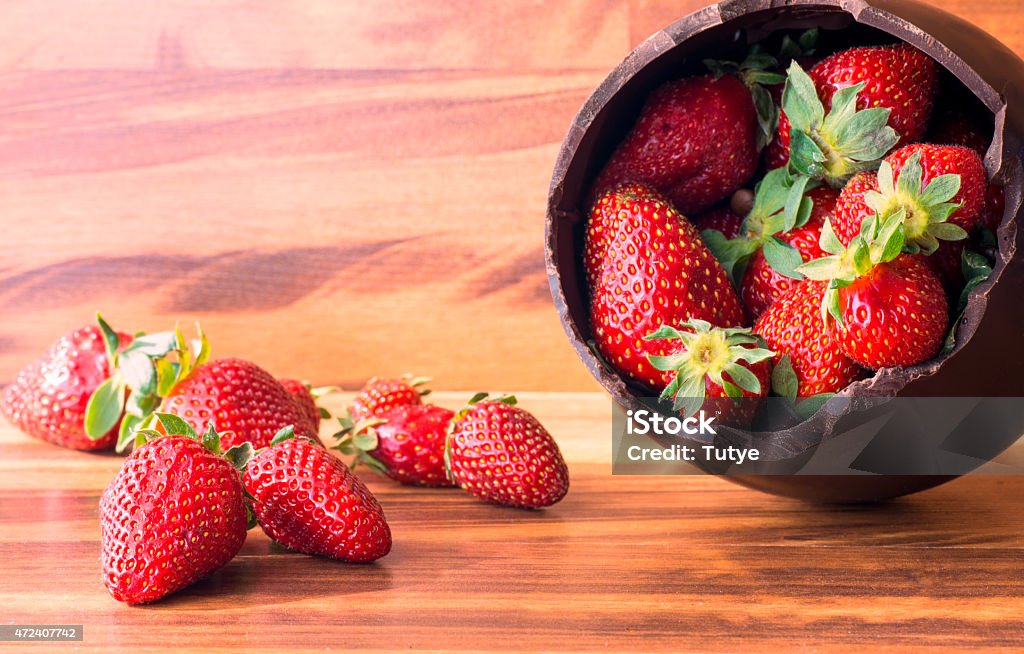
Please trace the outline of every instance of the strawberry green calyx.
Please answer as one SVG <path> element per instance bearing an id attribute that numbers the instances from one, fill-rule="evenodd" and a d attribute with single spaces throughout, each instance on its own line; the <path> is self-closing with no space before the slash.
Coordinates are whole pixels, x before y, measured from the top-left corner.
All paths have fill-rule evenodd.
<path id="1" fill-rule="evenodd" d="M 778 57 L 767 54 L 761 44 L 756 43 L 751 46 L 747 55 L 741 62 L 722 60 L 705 59 L 703 63 L 716 78 L 726 75 L 734 75 L 750 89 L 758 120 L 757 150 L 760 151 L 771 142 L 778 127 L 780 111 L 767 87 L 776 86 L 785 82 L 787 76 L 775 71 L 781 68 L 780 63 L 813 53 L 818 41 L 818 28 L 812 28 L 802 33 L 796 41 L 789 34 L 784 37 Z"/>
<path id="2" fill-rule="evenodd" d="M 176 325 L 174 331 L 141 336 L 133 340 L 129 346 L 115 355 L 113 362 L 114 373 L 108 381 L 111 387 L 97 399 L 95 408 L 86 407 L 86 432 L 91 438 L 113 414 L 114 401 L 121 397 L 123 414 L 116 451 L 124 451 L 132 441 L 135 430 L 141 428 L 142 424 L 160 405 L 161 399 L 170 394 L 174 387 L 210 358 L 210 344 L 202 327 L 196 323 L 197 338 L 188 343 Z M 117 424 L 116 419 L 107 430 Z"/>
<path id="3" fill-rule="evenodd" d="M 226 458 L 237 470 L 242 471 L 256 452 L 251 443 L 245 442 L 235 446 L 226 451 L 221 450 L 221 437 L 212 425 L 207 430 L 202 436 L 198 435 L 188 422 L 177 416 L 171 414 L 155 412 L 150 414 L 133 434 L 135 446 L 139 447 L 150 440 L 166 436 L 186 437 L 199 442 L 211 453 Z"/>
<path id="4" fill-rule="evenodd" d="M 387 474 L 387 467 L 380 461 L 374 457 L 370 453 L 378 448 L 379 440 L 375 428 L 386 423 L 385 419 L 375 417 L 356 422 L 349 413 L 347 417 L 338 419 L 342 429 L 333 435 L 339 441 L 332 447 L 345 454 L 355 455 L 350 467 L 354 468 L 359 464 L 363 464 L 381 474 Z"/>
<path id="5" fill-rule="evenodd" d="M 786 77 L 769 69 L 778 68 L 778 60 L 772 56 L 762 52 L 755 46 L 747 57 L 740 63 L 728 61 L 705 60 L 704 64 L 716 78 L 726 75 L 733 75 L 739 78 L 749 89 L 758 120 L 758 129 L 756 143 L 757 150 L 761 151 L 772 139 L 778 126 L 780 113 L 766 86 L 784 83 Z"/>
<path id="6" fill-rule="evenodd" d="M 168 351 L 170 346 L 166 333 L 149 335 L 139 332 L 127 347 L 122 348 L 119 334 L 97 313 L 96 317 L 100 328 L 112 373 L 91 395 L 84 414 L 84 431 L 91 440 L 99 440 L 121 420 L 121 434 L 129 433 L 137 424 L 133 417 L 144 412 L 148 414 L 158 406 L 157 388 L 155 370 L 148 358 L 151 353 Z"/>
<path id="7" fill-rule="evenodd" d="M 830 282 L 823 296 L 821 313 L 822 319 L 826 324 L 829 314 L 839 325 L 843 324 L 838 291 L 872 270 L 875 266 L 893 260 L 902 253 L 904 245 L 904 210 L 900 209 L 883 220 L 873 213 L 862 222 L 860 234 L 852 240 L 849 246 L 844 247 L 827 221 L 824 225 L 819 243 L 822 249 L 830 255 L 801 265 L 797 269 L 809 279 Z"/>
<path id="8" fill-rule="evenodd" d="M 961 207 L 960 203 L 949 202 L 961 189 L 961 177 L 957 174 L 944 174 L 933 179 L 924 187 L 920 152 L 915 152 L 900 169 L 898 181 L 889 162 L 883 160 L 877 172 L 879 191 L 867 191 L 864 195 L 864 200 L 883 220 L 899 211 L 903 214 L 904 252 L 930 255 L 938 249 L 940 241 L 957 241 L 967 238 L 967 232 L 959 226 L 946 221 Z"/>
<path id="9" fill-rule="evenodd" d="M 800 253 L 792 246 L 775 235 L 805 225 L 810 218 L 813 208 L 813 200 L 804 193 L 815 185 L 807 176 L 792 176 L 784 166 L 769 172 L 755 189 L 754 205 L 751 211 L 744 219 L 738 236 L 727 240 L 721 233 L 714 230 L 704 230 L 700 235 L 737 286 L 742 275 L 743 269 L 749 259 L 758 249 L 762 249 L 769 264 L 779 273 L 798 280 L 802 277 L 795 270 L 802 261 Z"/>
<path id="10" fill-rule="evenodd" d="M 791 138 L 789 166 L 794 172 L 827 182 L 834 188 L 839 188 L 857 172 L 877 169 L 880 161 L 899 140 L 899 135 L 888 124 L 890 108 L 872 107 L 858 111 L 856 107 L 857 97 L 865 86 L 864 82 L 837 90 L 832 97 L 830 110 L 827 115 L 812 80 L 795 60 L 790 65 L 783 95 L 783 109 L 791 124 Z"/>
<path id="11" fill-rule="evenodd" d="M 706 395 L 706 384 L 708 380 L 724 389 L 729 398 L 743 397 L 743 391 L 756 395 L 761 394 L 762 388 L 757 376 L 741 363 L 754 364 L 773 358 L 774 352 L 761 346 L 761 340 L 748 328 L 718 328 L 705 321 L 694 319 L 682 324 L 679 328 L 664 326 L 646 336 L 645 340 L 676 340 L 681 342 L 683 348 L 677 353 L 665 356 L 649 356 L 650 363 L 658 370 L 676 372 L 673 378 L 660 395 L 663 400 L 673 399 L 673 409 L 688 417 L 694 414 L 703 406 Z M 723 378 L 723 373 L 728 375 L 729 379 Z"/>

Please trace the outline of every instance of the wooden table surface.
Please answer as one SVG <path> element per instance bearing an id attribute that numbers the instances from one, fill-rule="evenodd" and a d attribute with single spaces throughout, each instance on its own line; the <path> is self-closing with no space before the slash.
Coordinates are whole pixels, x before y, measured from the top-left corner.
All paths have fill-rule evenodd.
<path id="1" fill-rule="evenodd" d="M 614 477 L 610 475 L 610 402 L 597 393 L 524 394 L 520 403 L 540 416 L 560 442 L 570 465 L 573 485 L 565 501 L 545 511 L 529 512 L 486 505 L 456 490 L 413 490 L 364 474 L 383 504 L 394 533 L 394 552 L 374 565 L 343 564 L 278 550 L 257 527 L 237 558 L 207 580 L 149 607 L 129 607 L 112 600 L 100 583 L 97 508 L 99 494 L 119 467 L 120 457 L 68 452 L 24 437 L 4 423 L 0 435 L 0 622 L 84 624 L 83 650 L 143 652 L 165 648 L 211 650 L 268 648 L 273 651 L 374 650 L 575 651 L 829 651 L 849 651 L 872 645 L 899 652 L 937 646 L 1024 648 L 1024 479 L 978 476 L 879 507 L 824 508 L 769 496 L 711 477 Z M 435 402 L 456 406 L 466 398 L 463 393 L 437 393 Z M 20 651 L 70 651 L 72 644 L 23 646 Z"/>

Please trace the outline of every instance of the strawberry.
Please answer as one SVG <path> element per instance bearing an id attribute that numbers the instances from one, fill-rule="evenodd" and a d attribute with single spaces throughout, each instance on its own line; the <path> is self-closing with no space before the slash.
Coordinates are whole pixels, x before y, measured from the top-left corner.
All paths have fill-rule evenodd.
<path id="1" fill-rule="evenodd" d="M 699 231 L 712 230 L 718 231 L 727 239 L 732 239 L 739 236 L 744 217 L 734 212 L 730 206 L 724 205 L 709 210 L 694 218 L 693 223 Z"/>
<path id="2" fill-rule="evenodd" d="M 297 404 L 287 389 L 271 375 L 254 363 L 238 359 L 221 359 L 200 365 L 175 385 L 163 399 L 161 410 L 180 417 L 188 422 L 198 431 L 206 431 L 212 424 L 221 432 L 227 448 L 247 441 L 257 448 L 267 447 L 276 433 L 285 426 L 294 425 L 296 435 L 318 442 L 316 425 L 311 423 L 306 411 Z"/>
<path id="3" fill-rule="evenodd" d="M 788 120 L 784 132 L 780 120 L 786 120 L 779 110 L 786 76 L 780 72 L 786 68 L 785 64 L 795 60 L 803 66 L 813 65 L 818 59 L 814 56 L 819 38 L 819 28 L 812 28 L 803 32 L 795 39 L 788 34 L 784 35 L 776 57 L 766 53 L 761 43 L 753 43 L 743 61 L 739 63 L 728 61 L 705 60 L 704 64 L 717 76 L 728 74 L 736 75 L 751 91 L 758 117 L 758 150 L 768 147 L 765 151 L 767 168 L 772 169 L 785 166 L 788 159 Z M 782 151 L 778 141 L 785 138 L 786 149 Z"/>
<path id="4" fill-rule="evenodd" d="M 750 92 L 736 77 L 727 75 L 719 77 L 691 77 L 662 85 L 650 95 L 632 129 L 613 153 L 593 184 L 589 197 L 596 200 L 605 191 L 626 182 L 637 182 L 661 191 L 683 213 L 698 212 L 727 197 L 753 175 L 758 163 L 757 141 L 758 119 Z"/>
<path id="5" fill-rule="evenodd" d="M 759 340 L 746 328 L 717 328 L 702 320 L 690 320 L 678 328 L 664 326 L 648 336 L 647 340 L 665 340 L 670 343 L 672 354 L 649 357 L 653 366 L 666 373 L 667 384 L 661 395 L 662 400 L 674 399 L 673 408 L 688 417 L 702 409 L 717 419 L 719 423 L 743 427 L 750 425 L 770 387 L 770 360 L 774 353 L 759 346 Z"/>
<path id="6" fill-rule="evenodd" d="M 909 161 L 918 155 L 922 173 L 920 183 L 922 188 L 926 187 L 934 180 L 944 175 L 959 175 L 960 179 L 959 191 L 949 201 L 960 205 L 959 209 L 947 218 L 949 222 L 969 231 L 979 222 L 985 205 L 985 199 L 988 186 L 984 164 L 980 156 L 971 149 L 959 146 L 938 146 L 926 144 L 913 144 L 895 151 L 886 157 L 885 161 L 896 173 L 898 180 Z M 912 222 L 908 222 L 905 226 L 909 235 L 913 237 Z M 898 203 L 889 199 L 892 206 Z M 880 170 L 879 184 L 882 183 Z"/>
<path id="7" fill-rule="evenodd" d="M 392 547 L 391 532 L 379 502 L 360 480 L 339 460 L 318 444 L 304 438 L 293 437 L 293 431 L 286 428 L 276 435 L 269 447 L 256 454 L 246 468 L 243 478 L 245 488 L 253 498 L 252 509 L 259 523 L 270 538 L 295 551 L 353 562 L 370 562 L 385 556 Z"/>
<path id="8" fill-rule="evenodd" d="M 486 393 L 472 397 L 467 407 L 458 412 L 451 423 L 445 453 L 445 460 L 451 479 L 470 494 L 494 503 L 521 508 L 540 508 L 555 504 L 565 496 L 569 487 L 568 471 L 556 442 L 533 415 L 515 405 L 516 399 L 510 396 L 488 401 Z"/>
<path id="9" fill-rule="evenodd" d="M 359 425 L 351 425 L 342 420 L 343 430 L 335 435 L 342 437 L 337 446 L 344 453 L 357 455 L 353 465 L 361 463 L 406 485 L 425 486 L 453 486 L 447 477 L 444 464 L 444 448 L 447 430 L 454 413 L 448 409 L 432 405 L 406 405 L 395 407 Z"/>
<path id="10" fill-rule="evenodd" d="M 848 246 L 860 232 L 864 221 L 869 217 L 877 215 L 883 220 L 898 213 L 903 217 L 904 249 L 911 253 L 937 254 L 927 261 L 939 275 L 950 283 L 955 283 L 960 277 L 959 270 L 960 254 L 969 231 L 983 219 L 987 186 L 984 167 L 976 152 L 964 147 L 915 144 L 896 151 L 885 159 L 876 174 L 864 172 L 853 177 L 841 193 L 836 208 L 836 217 L 833 226 L 840 242 Z"/>
<path id="11" fill-rule="evenodd" d="M 777 299 L 799 281 L 793 277 L 778 271 L 769 263 L 762 246 L 752 254 L 746 267 L 740 286 L 740 295 L 749 321 L 754 322 Z M 777 238 L 798 252 L 801 261 L 805 262 L 825 256 L 818 243 L 823 224 L 834 215 L 838 193 L 826 185 L 807 191 L 806 196 L 813 200 L 812 209 L 805 223 L 777 235 Z"/>
<path id="12" fill-rule="evenodd" d="M 666 354 L 665 344 L 642 339 L 663 325 L 677 325 L 694 318 L 704 320 L 716 326 L 740 326 L 743 322 L 741 306 L 724 270 L 704 244 L 695 228 L 673 208 L 665 198 L 651 189 L 635 184 L 627 184 L 609 192 L 622 207 L 621 224 L 607 252 L 600 277 L 592 292 L 591 320 L 596 348 L 609 364 L 626 376 L 651 388 L 663 388 L 662 373 L 651 365 L 646 356 Z"/>
<path id="13" fill-rule="evenodd" d="M 933 60 L 909 45 L 852 48 L 827 57 L 814 66 L 808 75 L 795 61 L 791 64 L 783 96 L 784 118 L 780 118 L 779 145 L 771 150 L 777 162 L 785 152 L 791 167 L 797 172 L 826 181 L 835 188 L 841 187 L 854 173 L 875 168 L 879 159 L 894 146 L 918 140 L 923 134 L 932 110 L 937 89 L 937 66 Z M 786 149 L 783 134 L 788 134 L 790 148 Z"/>
<path id="14" fill-rule="evenodd" d="M 939 280 L 920 255 L 901 254 L 905 237 L 903 216 L 896 212 L 883 219 L 873 215 L 864 220 L 861 233 L 845 248 L 828 226 L 822 232 L 822 247 L 832 255 L 801 266 L 802 272 L 810 278 L 830 282 L 822 300 L 821 311 L 828 330 L 844 354 L 861 365 L 871 369 L 918 364 L 935 356 L 941 348 L 949 323 L 949 309 L 944 290 Z"/>
<path id="15" fill-rule="evenodd" d="M 285 378 L 277 380 L 288 392 L 307 418 L 309 424 L 319 430 L 320 422 L 323 417 L 330 417 L 329 413 L 317 405 L 317 401 L 311 385 L 298 380 Z"/>
<path id="16" fill-rule="evenodd" d="M 836 92 L 853 84 L 864 82 L 865 86 L 858 99 L 857 107 L 883 107 L 891 109 L 888 123 L 900 136 L 899 144 L 913 143 L 923 136 L 928 125 L 938 88 L 938 65 L 928 56 L 905 42 L 896 45 L 854 47 L 826 57 L 812 68 L 810 74 L 821 94 L 830 104 Z"/>
<path id="17" fill-rule="evenodd" d="M 359 422 L 382 414 L 398 406 L 411 405 L 418 405 L 422 403 L 422 397 L 429 394 L 431 390 L 419 388 L 429 382 L 429 378 L 406 375 L 399 379 L 384 379 L 372 378 L 368 381 L 352 400 L 348 408 L 349 416 L 353 422 Z"/>
<path id="18" fill-rule="evenodd" d="M 237 465 L 243 465 L 252 447 L 238 448 L 221 456 L 219 440 L 215 432 L 210 432 L 200 440 L 186 423 L 171 416 L 156 414 L 167 436 L 148 430 L 140 432 L 135 448 L 104 492 L 100 501 L 101 557 L 104 584 L 115 599 L 131 604 L 152 602 L 188 586 L 227 564 L 240 550 L 246 537 L 248 520 L 243 487 Z"/>
<path id="19" fill-rule="evenodd" d="M 863 375 L 861 369 L 840 350 L 836 341 L 826 330 L 821 315 L 821 304 L 828 285 L 824 282 L 807 280 L 799 283 L 785 293 L 764 312 L 755 325 L 754 332 L 763 337 L 767 347 L 775 352 L 772 366 L 779 366 L 786 356 L 796 375 L 798 384 L 797 397 L 805 398 L 825 393 L 837 393 Z"/>
<path id="20" fill-rule="evenodd" d="M 108 342 L 101 327 L 93 325 L 74 329 L 53 343 L 46 354 L 20 371 L 14 382 L 4 388 L 0 401 L 0 411 L 16 426 L 28 435 L 64 447 L 81 450 L 102 450 L 112 448 L 116 442 L 124 398 L 124 390 L 116 391 L 111 415 L 93 439 L 86 431 L 86 414 L 91 396 L 112 377 L 111 354 L 131 344 L 132 338 L 129 334 L 109 332 L 113 338 Z"/>

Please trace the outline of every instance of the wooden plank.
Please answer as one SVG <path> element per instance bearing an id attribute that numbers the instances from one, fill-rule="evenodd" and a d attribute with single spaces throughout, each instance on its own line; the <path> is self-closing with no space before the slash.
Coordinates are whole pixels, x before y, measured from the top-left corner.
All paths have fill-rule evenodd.
<path id="1" fill-rule="evenodd" d="M 0 382 L 5 381 L 60 334 L 103 308 L 117 324 L 156 329 L 201 318 L 215 340 L 216 354 L 245 356 L 280 374 L 326 383 L 357 383 L 372 375 L 421 370 L 452 388 L 595 388 L 564 338 L 552 309 L 541 253 L 548 176 L 562 130 L 600 76 L 592 73 L 454 73 L 366 74 L 292 71 L 187 74 L 98 72 L 12 74 L 0 78 L 0 109 L 10 127 L 0 141 L 0 193 L 7 236 L 0 244 L 0 312 L 21 318 L 0 324 Z M 503 117 L 501 126 L 481 119 L 484 112 Z M 559 118 L 537 122 L 537 114 Z"/>
<path id="2" fill-rule="evenodd" d="M 159 651 L 170 643 L 181 649 L 266 648 L 283 651 L 420 649 L 440 651 L 745 651 L 757 649 L 839 651 L 869 647 L 901 652 L 943 646 L 1019 649 L 1024 643 L 1018 608 L 1024 600 L 1024 574 L 1018 564 L 1024 550 L 1024 479 L 974 476 L 910 498 L 877 507 L 824 508 L 765 495 L 710 477 L 610 477 L 607 399 L 601 394 L 522 394 L 520 398 L 557 436 L 571 464 L 572 490 L 564 502 L 546 511 L 526 512 L 485 505 L 456 490 L 410 490 L 363 472 L 384 506 L 395 535 L 394 552 L 373 566 L 345 565 L 281 551 L 255 529 L 237 559 L 204 582 L 151 607 L 131 608 L 109 599 L 98 580 L 96 506 L 100 492 L 119 465 L 119 457 L 67 452 L 24 437 L 3 423 L 0 430 L 0 596 L 5 598 L 4 622 L 84 623 L 87 651 Z M 436 402 L 456 407 L 463 393 L 439 392 Z M 332 399 L 335 411 L 345 396 Z"/>
<path id="3" fill-rule="evenodd" d="M 56 1 L 0 4 L 0 30 L 4 45 L 0 53 L 0 69 L 122 69 L 249 68 L 444 69 L 611 68 L 628 48 L 628 0 L 561 0 L 557 2 L 521 2 L 517 0 L 460 0 L 449 2 L 406 0 L 384 4 L 322 0 L 283 3 L 241 2 L 227 4 L 167 3 L 145 10 L 129 0 L 94 0 L 73 2 Z"/>

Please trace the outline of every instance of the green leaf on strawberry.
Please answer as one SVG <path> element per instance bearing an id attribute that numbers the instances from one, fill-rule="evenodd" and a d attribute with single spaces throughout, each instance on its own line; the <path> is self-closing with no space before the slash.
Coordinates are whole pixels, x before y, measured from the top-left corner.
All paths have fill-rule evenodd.
<path id="1" fill-rule="evenodd" d="M 125 386 L 123 381 L 115 375 L 107 379 L 97 387 L 90 397 L 85 410 L 84 425 L 86 435 L 93 440 L 97 440 L 103 437 L 116 425 L 122 414 L 125 400 Z"/>
<path id="2" fill-rule="evenodd" d="M 790 65 L 783 95 L 783 108 L 791 125 L 789 166 L 795 172 L 827 183 L 838 189 L 858 171 L 876 169 L 881 159 L 899 140 L 899 136 L 888 124 L 891 109 L 879 107 L 856 110 L 857 95 L 865 88 L 863 83 L 839 89 L 832 96 L 831 109 L 827 114 L 812 80 L 797 62 L 793 61 Z"/>
<path id="3" fill-rule="evenodd" d="M 947 335 L 941 351 L 943 355 L 950 353 L 955 348 L 957 330 L 966 309 L 970 293 L 989 278 L 992 272 L 991 262 L 983 255 L 965 248 L 962 254 L 962 262 L 961 266 L 965 281 L 964 287 L 959 295 L 956 312 L 956 319 L 952 321 L 952 326 Z"/>
<path id="4" fill-rule="evenodd" d="M 686 417 L 693 415 L 704 405 L 707 383 L 722 388 L 728 397 L 741 397 L 744 391 L 754 396 L 762 395 L 768 390 L 762 388 L 760 380 L 746 367 L 766 361 L 775 355 L 772 351 L 761 347 L 761 340 L 747 328 L 718 328 L 703 320 L 694 319 L 684 323 L 679 327 L 663 326 L 645 337 L 645 340 L 667 340 L 678 341 L 681 347 L 677 353 L 661 356 L 649 355 L 649 360 L 656 370 L 675 373 L 662 392 L 659 399 L 673 401 L 673 409 Z"/>
<path id="5" fill-rule="evenodd" d="M 814 204 L 812 199 L 806 195 L 806 191 L 815 184 L 807 176 L 792 176 L 784 166 L 768 172 L 755 189 L 754 206 L 742 223 L 739 236 L 729 240 L 716 230 L 704 230 L 701 235 L 705 243 L 738 287 L 746 264 L 754 253 L 762 248 L 770 266 L 782 275 L 797 279 L 803 278 L 795 269 L 803 261 L 800 254 L 792 245 L 774 236 L 806 224 L 811 216 Z"/>
<path id="6" fill-rule="evenodd" d="M 716 78 L 726 75 L 733 75 L 739 78 L 750 90 L 758 120 L 757 151 L 762 150 L 773 138 L 779 122 L 779 109 L 772 98 L 770 93 L 765 87 L 783 83 L 786 76 L 770 70 L 779 66 L 777 58 L 763 52 L 755 45 L 748 56 L 740 63 L 707 59 L 703 62 Z"/>
<path id="7" fill-rule="evenodd" d="M 962 227 L 946 221 L 962 206 L 958 203 L 949 202 L 960 191 L 961 179 L 957 174 L 941 175 L 933 179 L 925 187 L 922 182 L 921 152 L 915 152 L 902 167 L 897 181 L 892 167 L 886 160 L 881 163 L 877 175 L 879 191 L 868 190 L 864 194 L 864 201 L 883 219 L 897 212 L 902 212 L 903 219 L 902 226 L 905 237 L 904 250 L 910 253 L 932 254 L 939 248 L 939 241 L 957 241 L 967 238 L 967 233 Z"/>

